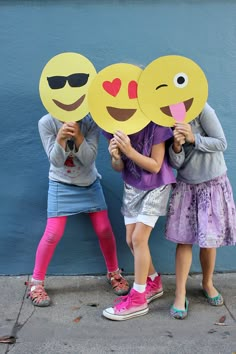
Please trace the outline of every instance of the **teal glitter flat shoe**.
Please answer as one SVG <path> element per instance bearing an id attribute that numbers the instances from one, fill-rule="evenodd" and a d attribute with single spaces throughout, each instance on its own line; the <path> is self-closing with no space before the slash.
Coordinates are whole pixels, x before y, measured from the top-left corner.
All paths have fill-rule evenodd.
<path id="1" fill-rule="evenodd" d="M 178 309 L 172 305 L 170 310 L 170 314 L 172 318 L 178 319 L 182 320 L 186 318 L 188 314 L 189 301 L 188 301 L 186 297 L 185 302 L 185 310 L 182 310 Z"/>
<path id="2" fill-rule="evenodd" d="M 203 293 L 206 298 L 208 303 L 213 306 L 222 306 L 224 304 L 224 300 L 222 295 L 219 292 L 218 295 L 214 297 L 210 297 L 206 291 L 206 290 L 203 289 Z"/>

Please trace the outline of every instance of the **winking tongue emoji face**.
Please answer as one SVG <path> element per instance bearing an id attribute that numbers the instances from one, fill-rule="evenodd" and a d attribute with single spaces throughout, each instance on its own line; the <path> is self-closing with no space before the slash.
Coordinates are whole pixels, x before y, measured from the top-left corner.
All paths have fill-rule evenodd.
<path id="1" fill-rule="evenodd" d="M 96 71 L 92 63 L 85 57 L 77 53 L 72 53 L 68 52 L 59 54 L 52 58 L 45 66 L 40 77 L 39 88 L 41 100 L 48 112 L 55 118 L 63 122 L 78 121 L 83 118 L 89 113 L 87 99 L 87 94 L 89 86 L 92 80 L 96 76 Z"/>
<path id="2" fill-rule="evenodd" d="M 145 68 L 140 77 L 138 88 L 138 100 L 141 109 L 148 118 L 157 124 L 170 127 L 177 122 L 189 122 L 198 116 L 202 110 L 206 102 L 208 94 L 208 84 L 204 73 L 200 67 L 192 60 L 182 56 L 169 55 L 161 57 L 153 61 Z"/>
<path id="3" fill-rule="evenodd" d="M 113 134 L 116 130 L 121 130 L 126 134 L 132 134 L 137 132 L 144 128 L 150 121 L 141 111 L 138 103 L 137 92 L 138 80 L 142 71 L 142 69 L 135 65 L 124 63 L 119 63 L 108 66 L 99 72 L 90 85 L 88 95 L 88 103 L 90 112 L 95 122 L 104 130 Z"/>

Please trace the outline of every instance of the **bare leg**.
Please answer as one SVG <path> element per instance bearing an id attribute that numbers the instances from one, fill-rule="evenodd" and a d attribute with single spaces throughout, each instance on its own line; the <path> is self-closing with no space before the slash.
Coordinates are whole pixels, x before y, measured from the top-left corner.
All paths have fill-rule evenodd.
<path id="1" fill-rule="evenodd" d="M 126 227 L 126 242 L 130 249 L 132 254 L 134 255 L 133 251 L 132 236 L 133 233 L 136 225 L 135 223 L 133 224 L 127 224 Z"/>
<path id="2" fill-rule="evenodd" d="M 175 296 L 174 307 L 178 308 L 180 310 L 184 310 L 185 308 L 186 286 L 186 284 L 191 265 L 192 261 L 192 245 L 186 244 L 178 244 L 176 248 L 176 287 Z"/>
<path id="3" fill-rule="evenodd" d="M 148 275 L 149 269 L 151 262 L 150 250 L 149 249 L 148 242 L 152 229 L 152 227 L 145 225 L 141 223 L 137 223 L 134 230 L 132 234 L 132 240 L 134 256 L 135 279 L 135 283 L 143 285 L 146 284 L 146 280 Z"/>
<path id="4" fill-rule="evenodd" d="M 148 275 L 151 275 L 155 273 L 156 271 L 156 270 L 153 264 L 152 259 L 151 257 L 150 262 L 150 264 L 149 268 Z"/>
<path id="5" fill-rule="evenodd" d="M 126 225 L 126 241 L 133 255 L 134 255 L 133 251 L 132 236 L 133 233 L 135 229 L 136 224 L 130 224 Z M 149 268 L 148 275 L 154 274 L 156 271 L 152 261 L 152 259 L 150 259 L 150 264 Z"/>
<path id="6" fill-rule="evenodd" d="M 218 291 L 215 288 L 213 284 L 213 275 L 215 266 L 216 254 L 216 248 L 201 248 L 200 251 L 200 261 L 202 269 L 203 277 L 202 283 L 203 289 L 207 292 L 210 297 L 214 297 L 218 295 Z"/>

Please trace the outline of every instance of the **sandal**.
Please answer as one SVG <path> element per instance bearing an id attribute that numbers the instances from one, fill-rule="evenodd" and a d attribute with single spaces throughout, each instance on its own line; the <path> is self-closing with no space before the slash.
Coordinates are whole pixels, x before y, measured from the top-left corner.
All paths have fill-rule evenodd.
<path id="1" fill-rule="evenodd" d="M 176 308 L 172 305 L 170 310 L 170 314 L 172 318 L 178 319 L 182 320 L 186 318 L 188 314 L 189 301 L 188 301 L 186 297 L 185 302 L 185 310 L 181 310 Z"/>
<path id="2" fill-rule="evenodd" d="M 121 271 L 120 269 L 114 272 L 108 272 L 107 275 L 107 279 L 109 283 L 110 283 L 115 294 L 119 296 L 128 294 L 130 287 L 128 281 L 121 275 Z"/>
<path id="3" fill-rule="evenodd" d="M 42 307 L 46 307 L 50 305 L 51 303 L 51 302 L 50 298 L 46 292 L 44 287 L 44 283 L 38 284 L 36 284 L 32 282 L 25 282 L 25 285 L 29 287 L 28 288 L 27 298 L 30 298 L 34 306 Z"/>
<path id="4" fill-rule="evenodd" d="M 222 306 L 224 304 L 224 300 L 222 295 L 219 292 L 218 295 L 214 297 L 210 297 L 206 291 L 206 290 L 203 289 L 203 294 L 207 299 L 207 301 L 210 305 L 215 306 Z"/>

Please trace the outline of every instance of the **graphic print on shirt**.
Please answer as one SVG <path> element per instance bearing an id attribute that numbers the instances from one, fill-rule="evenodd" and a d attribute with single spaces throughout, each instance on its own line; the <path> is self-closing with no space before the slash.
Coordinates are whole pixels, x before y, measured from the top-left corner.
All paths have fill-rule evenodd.
<path id="1" fill-rule="evenodd" d="M 73 156 L 69 156 L 66 160 L 64 164 L 66 166 L 71 167 L 75 167 L 74 161 L 73 160 Z"/>
<path id="2" fill-rule="evenodd" d="M 73 154 L 70 154 L 67 158 L 64 164 L 63 168 L 60 169 L 60 171 L 58 171 L 58 175 L 60 175 L 63 177 L 65 176 L 70 178 L 73 179 L 77 178 L 80 174 L 80 166 Z"/>

